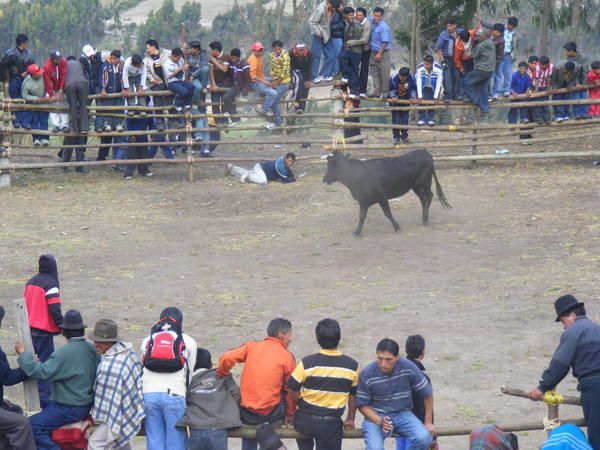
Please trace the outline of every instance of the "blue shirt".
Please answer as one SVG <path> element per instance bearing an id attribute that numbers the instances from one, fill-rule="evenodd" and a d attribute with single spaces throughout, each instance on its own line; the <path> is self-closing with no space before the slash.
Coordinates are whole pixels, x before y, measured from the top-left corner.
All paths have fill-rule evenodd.
<path id="1" fill-rule="evenodd" d="M 434 50 L 441 50 L 444 57 L 453 57 L 454 53 L 455 43 L 455 39 L 445 28 L 440 34 L 438 38 L 434 47 Z M 458 28 L 456 30 L 457 35 L 463 30 Z"/>
<path id="2" fill-rule="evenodd" d="M 379 52 L 382 43 L 387 43 L 385 51 L 389 51 L 391 49 L 392 39 L 392 35 L 390 27 L 382 20 L 377 24 L 375 24 L 372 17 L 369 17 L 372 26 L 371 31 L 370 44 L 372 52 Z"/>
<path id="3" fill-rule="evenodd" d="M 278 180 L 284 183 L 290 183 L 295 181 L 295 177 L 291 169 L 287 168 L 284 161 L 284 157 L 281 157 L 276 160 L 261 162 L 260 164 L 266 176 L 268 181 L 276 181 Z"/>
<path id="4" fill-rule="evenodd" d="M 522 94 L 526 93 L 528 89 L 532 88 L 532 82 L 530 76 L 526 73 L 522 75 L 520 72 L 516 71 L 512 75 L 510 87 L 510 90 L 518 94 Z"/>
<path id="5" fill-rule="evenodd" d="M 432 395 L 432 388 L 422 372 L 414 363 L 404 358 L 399 358 L 391 373 L 383 374 L 375 362 L 369 364 L 360 373 L 356 399 L 356 407 L 369 406 L 379 413 L 395 413 L 405 411 L 411 411 L 413 406 L 412 395 L 414 391 L 424 398 Z"/>

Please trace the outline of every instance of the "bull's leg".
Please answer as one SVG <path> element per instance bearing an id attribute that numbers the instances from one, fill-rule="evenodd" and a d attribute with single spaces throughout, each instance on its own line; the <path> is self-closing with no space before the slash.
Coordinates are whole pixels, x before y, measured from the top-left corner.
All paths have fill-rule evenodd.
<path id="1" fill-rule="evenodd" d="M 360 236 L 362 232 L 362 230 L 367 214 L 367 213 L 369 206 L 360 204 L 360 208 L 359 217 L 359 222 L 357 227 L 353 234 L 356 236 Z"/>
<path id="2" fill-rule="evenodd" d="M 414 186 L 413 190 L 420 200 L 422 205 L 422 216 L 423 224 L 427 224 L 429 218 L 428 213 L 429 215 L 429 210 L 433 195 L 430 188 L 421 186 Z"/>
<path id="3" fill-rule="evenodd" d="M 379 201 L 379 204 L 384 213 L 384 214 L 391 222 L 394 228 L 394 231 L 397 232 L 399 231 L 400 227 L 392 215 L 389 205 L 388 199 L 384 199 Z"/>

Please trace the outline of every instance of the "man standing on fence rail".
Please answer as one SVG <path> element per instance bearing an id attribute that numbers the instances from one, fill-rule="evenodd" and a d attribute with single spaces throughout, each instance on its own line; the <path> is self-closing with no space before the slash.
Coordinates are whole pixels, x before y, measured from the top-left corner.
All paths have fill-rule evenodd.
<path id="1" fill-rule="evenodd" d="M 555 321 L 562 323 L 564 330 L 557 348 L 548 367 L 542 374 L 538 387 L 530 391 L 529 397 L 534 400 L 540 400 L 543 396 L 544 392 L 552 390 L 560 383 L 572 367 L 573 375 L 579 380 L 578 389 L 581 393 L 581 401 L 588 434 L 588 440 L 594 449 L 600 449 L 600 325 L 593 322 L 587 317 L 583 302 L 579 302 L 574 296 L 567 294 L 557 299 L 554 304 L 557 316 Z"/>
<path id="2" fill-rule="evenodd" d="M 480 113 L 480 119 L 486 120 L 489 112 L 488 89 L 489 82 L 495 70 L 496 64 L 496 50 L 494 44 L 489 38 L 489 30 L 481 28 L 476 32 L 475 37 L 478 43 L 472 53 L 474 64 L 474 69 L 466 75 L 465 80 L 466 94 L 470 101 L 479 107 Z"/>
<path id="3" fill-rule="evenodd" d="M 65 85 L 67 74 L 67 61 L 60 51 L 56 50 L 51 53 L 49 57 L 45 62 L 43 67 L 44 71 L 43 76 L 45 84 L 46 90 L 49 96 L 57 99 L 56 105 L 61 106 L 66 106 L 65 97 Z M 50 114 L 50 119 L 53 125 L 53 132 L 69 132 L 69 115 L 63 112 L 54 112 Z"/>

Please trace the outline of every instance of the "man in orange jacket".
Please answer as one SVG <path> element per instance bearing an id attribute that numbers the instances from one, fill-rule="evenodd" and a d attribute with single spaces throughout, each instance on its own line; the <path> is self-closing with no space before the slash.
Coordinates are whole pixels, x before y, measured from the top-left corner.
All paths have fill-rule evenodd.
<path id="1" fill-rule="evenodd" d="M 290 321 L 278 317 L 270 322 L 267 331 L 268 337 L 261 341 L 250 341 L 235 349 L 226 352 L 220 357 L 217 373 L 220 378 L 227 376 L 236 363 L 244 363 L 240 385 L 241 394 L 240 409 L 240 416 L 243 423 L 249 425 L 257 425 L 278 422 L 284 419 L 290 423 L 296 409 L 296 404 L 291 394 L 285 391 L 286 384 L 296 365 L 294 356 L 287 349 L 292 340 L 292 326 Z M 242 450 L 257 450 L 257 441 L 253 439 L 242 439 Z"/>
<path id="2" fill-rule="evenodd" d="M 475 35 L 476 29 L 472 29 L 470 30 L 463 30 L 459 33 L 459 37 L 456 41 L 453 59 L 456 67 L 459 73 L 459 86 L 457 99 L 462 100 L 465 96 L 464 76 L 473 69 L 474 63 L 471 54 L 476 41 L 475 40 Z"/>

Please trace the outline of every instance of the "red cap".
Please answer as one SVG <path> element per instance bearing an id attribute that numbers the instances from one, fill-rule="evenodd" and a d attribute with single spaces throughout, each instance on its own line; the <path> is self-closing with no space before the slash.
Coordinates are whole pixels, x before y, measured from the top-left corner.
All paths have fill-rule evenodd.
<path id="1" fill-rule="evenodd" d="M 262 43 L 260 42 L 255 42 L 251 47 L 252 51 L 259 51 L 264 50 L 264 47 Z"/>
<path id="2" fill-rule="evenodd" d="M 43 69 L 39 67 L 39 66 L 35 64 L 32 64 L 28 66 L 27 69 L 28 74 L 32 75 L 33 76 L 41 76 L 43 73 Z"/>

